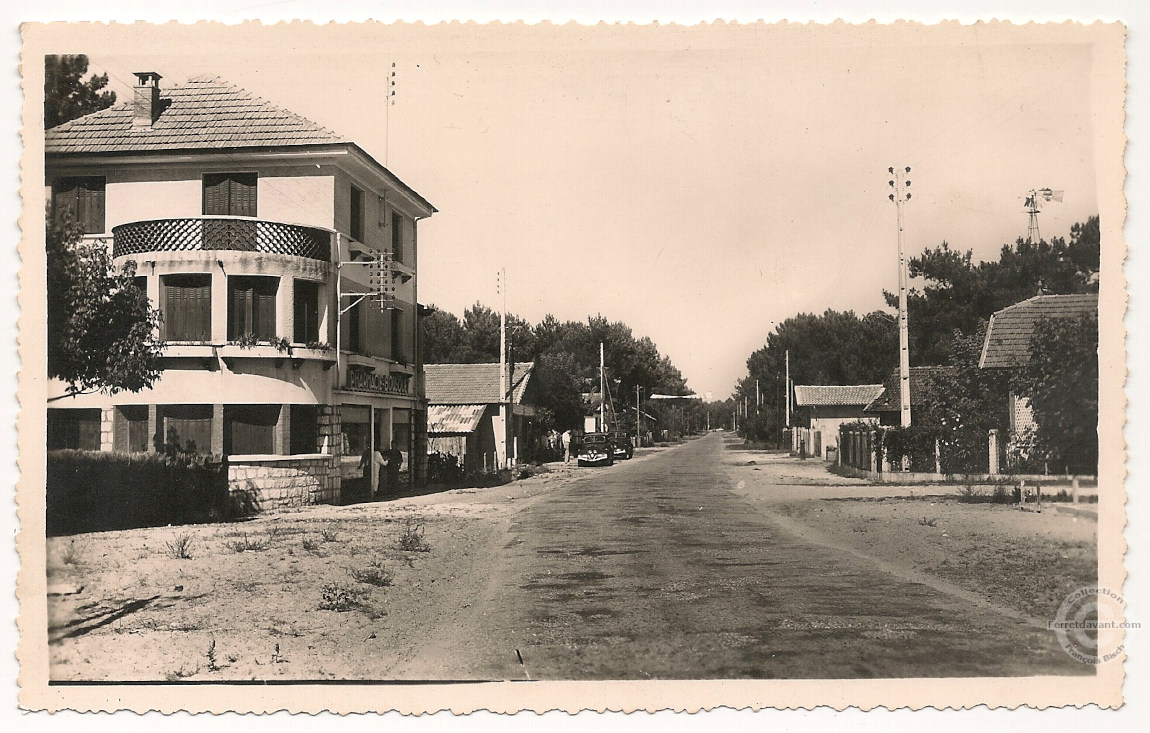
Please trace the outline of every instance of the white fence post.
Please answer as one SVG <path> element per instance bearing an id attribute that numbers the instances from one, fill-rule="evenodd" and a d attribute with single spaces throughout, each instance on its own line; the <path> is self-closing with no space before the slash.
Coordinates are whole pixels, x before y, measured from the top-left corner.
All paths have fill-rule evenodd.
<path id="1" fill-rule="evenodd" d="M 996 475 L 1000 473 L 999 458 L 999 429 L 990 429 L 988 436 L 989 461 L 988 466 L 990 475 Z"/>

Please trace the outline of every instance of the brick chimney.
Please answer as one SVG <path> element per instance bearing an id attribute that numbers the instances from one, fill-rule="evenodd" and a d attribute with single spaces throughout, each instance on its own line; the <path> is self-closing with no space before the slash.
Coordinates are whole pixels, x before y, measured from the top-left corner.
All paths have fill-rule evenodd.
<path id="1" fill-rule="evenodd" d="M 162 77 L 158 73 L 152 72 L 134 72 L 137 79 L 137 84 L 134 89 L 133 116 L 133 127 L 137 128 L 144 127 L 150 128 L 157 117 L 159 113 L 160 90 L 159 81 Z"/>

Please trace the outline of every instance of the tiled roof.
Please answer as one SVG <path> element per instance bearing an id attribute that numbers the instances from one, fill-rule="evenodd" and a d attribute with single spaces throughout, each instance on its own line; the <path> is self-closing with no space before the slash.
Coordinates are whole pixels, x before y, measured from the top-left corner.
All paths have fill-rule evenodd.
<path id="1" fill-rule="evenodd" d="M 1098 294 L 1073 294 L 1069 295 L 1040 295 L 1000 310 L 991 316 L 979 365 L 982 368 L 1010 368 L 1024 365 L 1030 360 L 1029 348 L 1035 325 L 1040 319 L 1071 318 L 1077 319 L 1086 314 L 1097 318 L 1098 308 Z"/>
<path id="2" fill-rule="evenodd" d="M 428 406 L 428 434 L 436 434 L 469 433 L 475 430 L 488 406 L 487 404 L 434 404 Z"/>
<path id="3" fill-rule="evenodd" d="M 217 77 L 196 77 L 160 92 L 160 113 L 150 127 L 133 127 L 133 102 L 116 105 L 47 130 L 45 134 L 45 154 L 128 152 L 148 152 L 190 149 L 214 149 L 343 143 L 349 142 L 333 132 L 305 118 L 276 106 Z"/>
<path id="4" fill-rule="evenodd" d="M 910 368 L 910 394 L 912 407 L 922 405 L 930 404 L 936 401 L 936 384 L 952 379 L 956 373 L 953 367 L 945 366 L 921 366 Z M 895 411 L 901 411 L 899 378 L 899 370 L 895 369 L 884 383 L 882 393 L 864 409 L 864 412 L 873 413 Z"/>
<path id="5" fill-rule="evenodd" d="M 430 404 L 454 404 L 467 405 L 496 403 L 500 401 L 499 376 L 499 363 L 481 363 L 477 364 L 428 364 L 424 366 L 426 395 Z M 508 365 L 512 387 L 513 403 L 521 404 L 533 367 L 533 362 L 520 362 Z"/>
<path id="6" fill-rule="evenodd" d="M 796 406 L 866 405 L 873 401 L 883 390 L 883 384 L 871 385 L 798 385 L 794 387 Z"/>

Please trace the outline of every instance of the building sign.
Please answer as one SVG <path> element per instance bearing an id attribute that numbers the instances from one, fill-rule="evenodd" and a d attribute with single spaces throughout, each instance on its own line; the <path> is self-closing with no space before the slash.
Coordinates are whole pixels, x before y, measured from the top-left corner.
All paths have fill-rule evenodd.
<path id="1" fill-rule="evenodd" d="M 356 390 L 401 395 L 409 395 L 411 375 L 400 372 L 379 374 L 369 369 L 348 369 L 346 388 Z"/>

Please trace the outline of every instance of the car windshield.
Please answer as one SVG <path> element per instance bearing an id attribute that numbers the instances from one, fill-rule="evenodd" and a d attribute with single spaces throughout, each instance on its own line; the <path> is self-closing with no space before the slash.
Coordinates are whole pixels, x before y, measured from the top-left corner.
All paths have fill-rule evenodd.
<path id="1" fill-rule="evenodd" d="M 604 445 L 607 441 L 607 437 L 603 435 L 587 435 L 584 439 L 584 444 L 589 447 L 592 446 L 599 446 Z"/>

